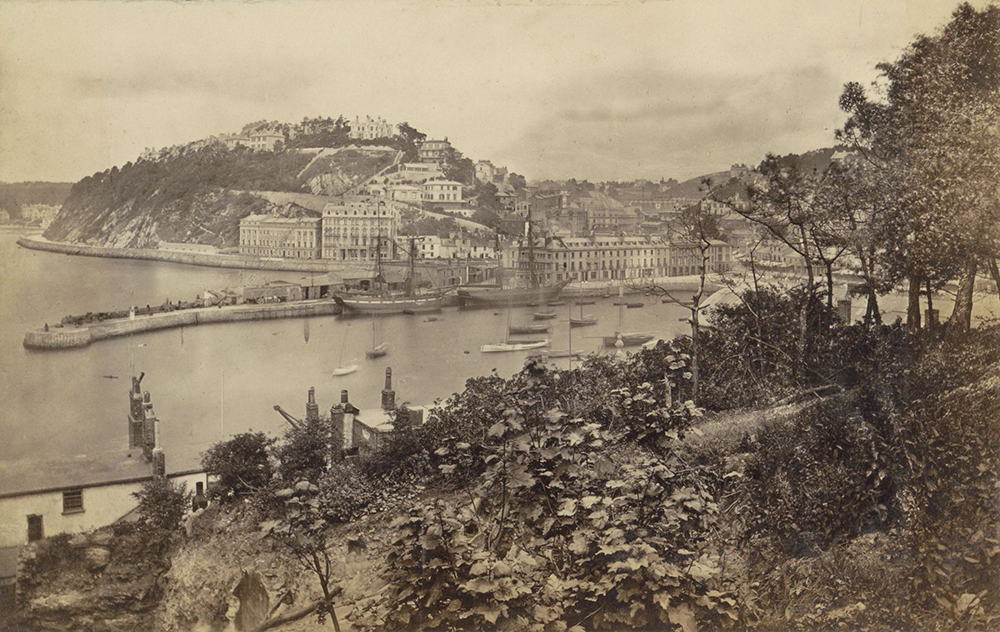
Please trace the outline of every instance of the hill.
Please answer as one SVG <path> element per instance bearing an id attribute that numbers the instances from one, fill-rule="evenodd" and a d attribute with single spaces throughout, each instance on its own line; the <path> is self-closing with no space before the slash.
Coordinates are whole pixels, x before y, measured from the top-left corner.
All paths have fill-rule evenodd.
<path id="1" fill-rule="evenodd" d="M 31 204 L 42 204 L 56 206 L 61 205 L 70 193 L 72 183 L 52 182 L 32 182 L 6 183 L 0 182 L 0 210 L 5 210 L 14 218 L 20 217 L 20 206 Z"/>
<path id="2" fill-rule="evenodd" d="M 227 247 L 237 245 L 239 220 L 252 213 L 281 213 L 282 204 L 268 199 L 262 192 L 340 195 L 394 162 L 398 155 L 398 150 L 382 147 L 348 147 L 323 149 L 319 154 L 294 148 L 255 152 L 243 147 L 230 150 L 221 142 L 199 142 L 168 153 L 156 160 L 141 160 L 95 174 L 73 185 L 59 215 L 46 232 L 45 237 L 51 240 L 113 247 L 156 248 L 161 241 L 196 243 Z"/>

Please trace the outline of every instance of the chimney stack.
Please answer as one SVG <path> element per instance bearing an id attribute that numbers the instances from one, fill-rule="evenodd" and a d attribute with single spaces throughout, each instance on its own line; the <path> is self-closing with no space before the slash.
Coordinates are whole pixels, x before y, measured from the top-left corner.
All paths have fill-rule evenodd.
<path id="1" fill-rule="evenodd" d="M 385 386 L 381 393 L 381 406 L 383 410 L 387 411 L 395 408 L 395 392 L 392 388 L 392 369 L 387 367 L 385 373 Z"/>
<path id="2" fill-rule="evenodd" d="M 346 390 L 342 390 L 341 393 L 341 405 L 345 405 L 348 404 L 348 391 Z"/>
<path id="3" fill-rule="evenodd" d="M 316 422 L 319 418 L 319 409 L 315 399 L 315 387 L 310 387 L 308 391 L 308 397 L 306 407 L 306 420 L 309 422 Z"/>
<path id="4" fill-rule="evenodd" d="M 343 449 L 348 450 L 354 446 L 353 430 L 355 414 L 355 409 L 348 401 L 348 390 L 342 390 L 341 395 L 341 407 L 343 408 L 342 423 L 342 427 Z"/>

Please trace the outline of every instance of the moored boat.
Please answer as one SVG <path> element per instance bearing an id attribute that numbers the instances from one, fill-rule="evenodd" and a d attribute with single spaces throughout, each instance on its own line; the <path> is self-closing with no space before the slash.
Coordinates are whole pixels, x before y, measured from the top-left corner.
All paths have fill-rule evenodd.
<path id="1" fill-rule="evenodd" d="M 332 376 L 335 377 L 346 375 L 354 372 L 358 370 L 358 365 L 353 364 L 346 366 L 338 367 L 332 370 Z"/>
<path id="2" fill-rule="evenodd" d="M 513 326 L 509 327 L 509 333 L 518 335 L 543 333 L 549 330 L 549 325 L 545 324 L 539 324 L 535 325 L 531 325 Z"/>
<path id="3" fill-rule="evenodd" d="M 602 336 L 604 347 L 613 347 L 617 346 L 617 342 L 620 338 L 624 346 L 638 346 L 655 338 L 654 334 L 642 332 L 632 332 L 628 333 L 623 333 L 610 336 Z"/>
<path id="4" fill-rule="evenodd" d="M 549 339 L 539 341 L 507 342 L 492 344 L 485 344 L 480 347 L 481 352 L 485 353 L 498 352 L 509 352 L 535 349 L 549 345 Z"/>
<path id="5" fill-rule="evenodd" d="M 535 320 L 548 320 L 556 318 L 557 314 L 554 312 L 537 312 L 532 315 Z"/>
<path id="6" fill-rule="evenodd" d="M 570 326 L 575 328 L 576 327 L 581 327 L 594 325 L 598 322 L 596 318 L 583 317 L 581 318 L 570 318 Z"/>

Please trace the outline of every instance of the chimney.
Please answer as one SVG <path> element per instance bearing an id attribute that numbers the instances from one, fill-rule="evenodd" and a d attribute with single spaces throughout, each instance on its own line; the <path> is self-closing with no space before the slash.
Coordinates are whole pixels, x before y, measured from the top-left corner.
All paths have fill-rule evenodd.
<path id="1" fill-rule="evenodd" d="M 306 418 L 307 422 L 316 422 L 319 418 L 319 409 L 315 399 L 315 387 L 310 387 L 308 391 L 308 397 L 306 407 Z"/>
<path id="2" fill-rule="evenodd" d="M 341 397 L 343 411 L 342 424 L 343 448 L 346 450 L 353 448 L 354 444 L 353 430 L 355 414 L 356 409 L 348 402 L 348 390 L 342 390 Z"/>
<path id="3" fill-rule="evenodd" d="M 395 392 L 392 388 L 392 369 L 387 367 L 385 373 L 385 386 L 381 393 L 381 406 L 383 410 L 387 411 L 395 408 Z"/>
<path id="4" fill-rule="evenodd" d="M 154 416 L 153 421 L 155 430 L 154 435 L 154 446 L 152 452 L 152 463 L 153 475 L 157 477 L 165 477 L 165 454 L 163 449 L 160 444 L 159 425 Z"/>

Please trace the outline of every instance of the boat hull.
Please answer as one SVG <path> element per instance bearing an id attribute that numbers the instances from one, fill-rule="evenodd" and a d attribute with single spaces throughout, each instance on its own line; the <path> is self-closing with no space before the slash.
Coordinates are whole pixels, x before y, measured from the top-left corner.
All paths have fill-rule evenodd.
<path id="1" fill-rule="evenodd" d="M 574 328 L 594 325 L 597 323 L 597 319 L 570 319 L 570 326 Z"/>
<path id="2" fill-rule="evenodd" d="M 653 339 L 655 335 L 642 333 L 633 333 L 629 334 L 623 334 L 620 336 L 624 346 L 628 347 L 633 346 L 638 346 Z M 615 347 L 619 337 L 617 335 L 613 336 L 603 336 L 603 342 L 605 347 Z"/>
<path id="3" fill-rule="evenodd" d="M 542 324 L 542 325 L 512 326 L 509 329 L 509 333 L 518 335 L 543 333 L 549 330 L 549 325 Z"/>
<path id="4" fill-rule="evenodd" d="M 496 287 L 467 287 L 459 289 L 457 293 L 461 306 L 469 308 L 482 307 L 513 306 L 524 306 L 532 303 L 540 304 L 555 300 L 568 282 L 563 282 L 556 285 L 537 288 L 511 289 L 503 289 Z"/>
<path id="5" fill-rule="evenodd" d="M 444 295 L 409 297 L 350 296 L 352 295 L 335 295 L 334 300 L 341 306 L 345 313 L 366 314 L 422 313 L 439 311 L 443 307 Z"/>
<path id="6" fill-rule="evenodd" d="M 549 344 L 549 340 L 536 341 L 517 343 L 510 343 L 488 344 L 482 345 L 480 349 L 482 353 L 509 352 L 529 350 L 540 348 Z"/>

